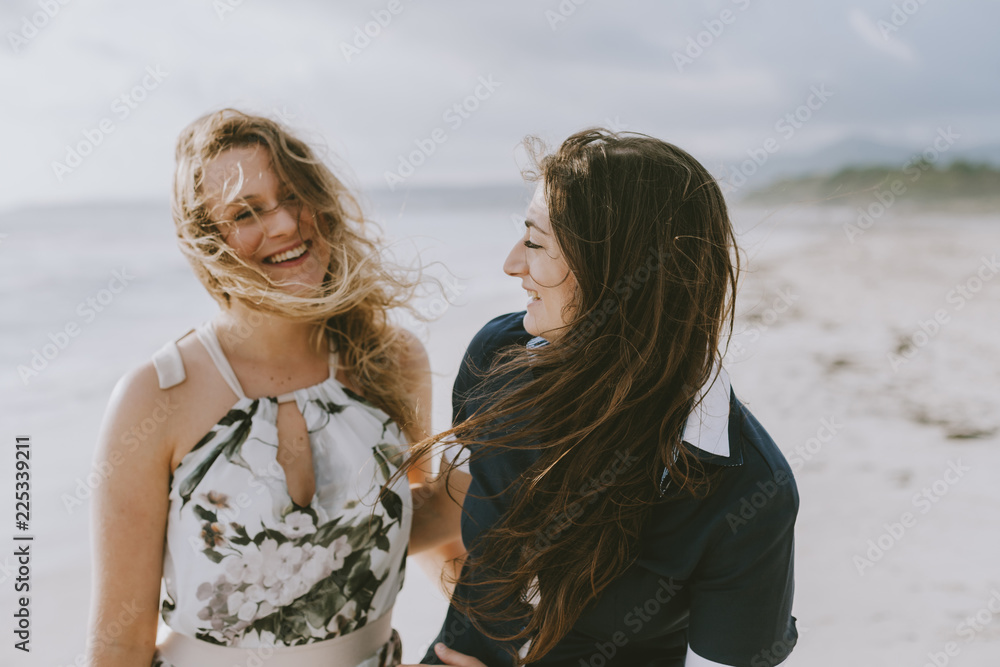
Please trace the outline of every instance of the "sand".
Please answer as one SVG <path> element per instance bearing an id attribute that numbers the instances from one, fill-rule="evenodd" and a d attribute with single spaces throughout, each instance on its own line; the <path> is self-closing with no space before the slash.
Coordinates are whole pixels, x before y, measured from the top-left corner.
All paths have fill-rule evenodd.
<path id="1" fill-rule="evenodd" d="M 779 229 L 802 217 L 814 217 L 815 241 L 785 253 L 763 247 L 750 266 L 740 300 L 744 330 L 729 366 L 737 393 L 751 407 L 793 464 L 802 501 L 797 526 L 795 613 L 802 629 L 801 640 L 788 665 L 910 665 L 947 664 L 986 666 L 1000 664 L 1000 615 L 981 611 L 1000 589 L 1000 518 L 994 510 L 1000 497 L 1000 341 L 998 335 L 1000 220 L 920 216 L 912 211 L 883 219 L 850 242 L 844 226 L 855 219 L 849 210 L 797 212 L 790 207 L 763 224 Z M 959 625 L 979 613 L 979 630 Z"/>

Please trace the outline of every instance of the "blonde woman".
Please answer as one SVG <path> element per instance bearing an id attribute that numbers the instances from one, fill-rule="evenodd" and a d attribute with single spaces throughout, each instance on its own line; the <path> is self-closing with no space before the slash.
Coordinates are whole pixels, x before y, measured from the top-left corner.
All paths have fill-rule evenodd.
<path id="1" fill-rule="evenodd" d="M 88 655 L 93 667 L 156 665 L 252 664 L 273 657 L 281 666 L 366 667 L 397 665 L 401 651 L 390 612 L 402 581 L 411 529 L 410 555 L 456 539 L 455 534 L 433 533 L 458 523 L 443 518 L 458 507 L 429 485 L 415 515 L 407 479 L 395 480 L 379 495 L 404 458 L 407 443 L 429 435 L 430 405 L 429 363 L 421 343 L 387 321 L 387 311 L 404 305 L 414 283 L 383 265 L 355 199 L 309 147 L 272 120 L 227 109 L 199 118 L 182 132 L 178 144 L 172 211 L 180 247 L 220 309 L 213 318 L 167 344 L 146 363 L 126 374 L 114 389 L 102 427 L 97 456 L 116 470 L 97 492 L 93 509 L 95 572 Z M 158 410 L 167 416 L 137 448 L 129 431 Z M 158 611 L 171 631 L 165 642 L 155 645 Z M 133 610 L 131 624 L 112 624 L 125 607 Z M 408 482 L 424 481 L 419 471 Z"/>

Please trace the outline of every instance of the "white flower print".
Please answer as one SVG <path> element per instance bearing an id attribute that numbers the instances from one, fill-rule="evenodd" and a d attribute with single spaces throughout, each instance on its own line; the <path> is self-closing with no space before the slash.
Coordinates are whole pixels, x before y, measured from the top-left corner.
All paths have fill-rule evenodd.
<path id="1" fill-rule="evenodd" d="M 215 590 L 211 583 L 207 582 L 203 582 L 198 588 L 196 592 L 196 599 L 203 601 L 211 598 Z"/>
<path id="2" fill-rule="evenodd" d="M 302 548 L 294 546 L 291 542 L 287 542 L 280 545 L 276 551 L 277 561 L 277 576 L 282 579 L 289 577 L 297 572 L 303 559 L 303 553 Z"/>
<path id="3" fill-rule="evenodd" d="M 300 511 L 294 511 L 286 516 L 283 522 L 279 527 L 280 531 L 286 536 L 290 538 L 296 538 L 315 531 L 315 526 L 311 515 Z"/>
<path id="4" fill-rule="evenodd" d="M 268 538 L 263 540 L 260 546 L 260 552 L 262 556 L 262 562 L 263 576 L 260 583 L 267 589 L 279 583 L 281 579 L 278 574 L 278 568 L 282 559 L 278 554 L 279 545 L 275 539 Z"/>
<path id="5" fill-rule="evenodd" d="M 389 502 L 379 502 L 380 485 L 397 464 L 387 452 L 403 438 L 387 416 L 363 405 L 353 396 L 343 396 L 338 387 L 336 396 L 308 401 L 307 424 L 336 424 L 340 431 L 309 433 L 329 461 L 345 462 L 343 466 L 317 467 L 317 487 L 344 489 L 344 494 L 326 494 L 307 507 L 289 505 L 284 480 L 270 474 L 276 443 L 272 400 L 237 406 L 201 443 L 175 481 L 185 533 L 176 530 L 170 537 L 174 546 L 190 538 L 194 550 L 171 550 L 174 569 L 185 578 L 175 592 L 167 581 L 168 602 L 163 603 L 164 620 L 172 612 L 174 629 L 209 642 L 237 647 L 298 646 L 350 633 L 370 618 L 376 618 L 399 590 L 410 510 L 405 479 Z M 371 470 L 372 484 L 353 478 L 347 470 Z M 195 554 L 196 563 L 185 562 L 189 553 Z"/>
<path id="6" fill-rule="evenodd" d="M 253 584 L 246 588 L 244 592 L 248 600 L 258 603 L 265 599 L 265 589 L 261 586 L 257 584 Z"/>
<path id="7" fill-rule="evenodd" d="M 241 591 L 237 591 L 228 596 L 227 600 L 228 614 L 231 615 L 237 615 L 239 609 L 243 606 L 246 601 L 246 595 Z"/>
<path id="8" fill-rule="evenodd" d="M 257 613 L 258 607 L 257 603 L 248 600 L 242 605 L 240 607 L 237 613 L 237 617 L 242 621 L 252 621 Z"/>
<path id="9" fill-rule="evenodd" d="M 282 593 L 283 587 L 281 584 L 277 584 L 264 589 L 265 592 L 264 603 L 269 604 L 276 607 L 281 605 Z"/>
<path id="10" fill-rule="evenodd" d="M 333 569 L 328 562 L 330 555 L 329 550 L 323 546 L 306 544 L 302 547 L 303 551 L 304 561 L 299 571 L 304 580 L 312 582 L 316 582 L 329 576 Z"/>
<path id="11" fill-rule="evenodd" d="M 328 550 L 330 554 L 330 566 L 332 571 L 336 571 L 343 567 L 345 558 L 352 553 L 348 538 L 345 536 L 340 536 L 330 544 Z"/>
<path id="12" fill-rule="evenodd" d="M 258 611 L 258 617 L 265 617 L 271 614 L 275 609 L 274 605 L 265 600 L 259 604 Z M 266 633 L 271 636 L 273 641 L 273 633 Z"/>
<path id="13" fill-rule="evenodd" d="M 299 576 L 293 576 L 285 582 L 280 595 L 280 606 L 286 606 L 299 597 L 305 594 L 310 588 L 308 584 Z"/>
<path id="14" fill-rule="evenodd" d="M 256 583 L 260 581 L 264 559 L 261 552 L 248 546 L 247 550 L 240 555 L 226 558 L 224 567 L 226 578 L 231 584 L 250 583 Z"/>

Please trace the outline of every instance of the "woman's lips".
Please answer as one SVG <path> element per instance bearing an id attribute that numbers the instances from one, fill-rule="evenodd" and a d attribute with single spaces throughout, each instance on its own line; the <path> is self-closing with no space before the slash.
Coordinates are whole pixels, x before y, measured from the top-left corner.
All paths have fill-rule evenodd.
<path id="1" fill-rule="evenodd" d="M 293 265 L 306 256 L 311 245 L 311 241 L 305 241 L 297 246 L 285 251 L 264 258 L 263 263 L 271 265 L 275 265 L 288 266 Z"/>

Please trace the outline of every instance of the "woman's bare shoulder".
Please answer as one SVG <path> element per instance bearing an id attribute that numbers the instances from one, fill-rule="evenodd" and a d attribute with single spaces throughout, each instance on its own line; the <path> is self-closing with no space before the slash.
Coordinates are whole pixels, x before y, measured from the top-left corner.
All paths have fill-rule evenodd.
<path id="1" fill-rule="evenodd" d="M 425 346 L 418 336 L 408 329 L 397 327 L 396 332 L 401 342 L 399 350 L 399 364 L 402 371 L 419 374 L 429 370 L 429 357 Z"/>
<path id="2" fill-rule="evenodd" d="M 139 451 L 164 463 L 169 461 L 169 422 L 178 407 L 169 392 L 160 388 L 157 371 L 151 359 L 124 373 L 112 390 L 102 426 L 100 440 L 101 447 L 110 455 L 123 451 L 130 454 Z"/>
<path id="3" fill-rule="evenodd" d="M 109 445 L 126 446 L 132 451 L 140 446 L 150 454 L 163 457 L 171 463 L 171 471 L 187 450 L 230 408 L 235 396 L 215 370 L 210 358 L 195 336 L 187 335 L 176 341 L 182 371 L 182 379 L 178 381 L 177 371 L 172 377 L 161 376 L 163 369 L 158 369 L 152 357 L 125 373 L 116 384 L 111 394 L 105 419 L 105 429 L 114 440 Z"/>

